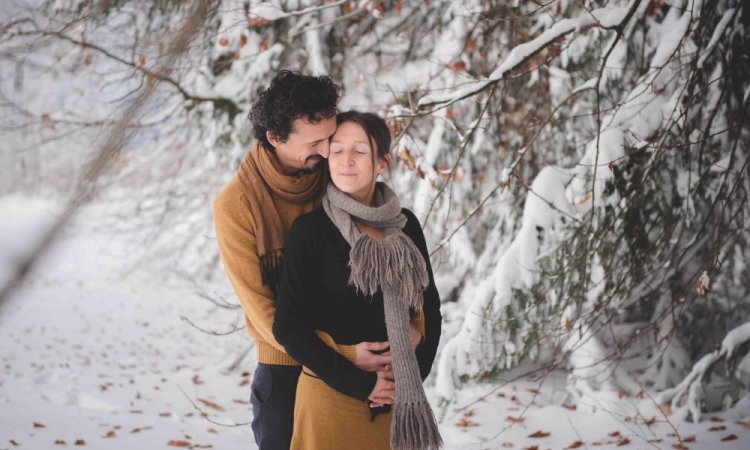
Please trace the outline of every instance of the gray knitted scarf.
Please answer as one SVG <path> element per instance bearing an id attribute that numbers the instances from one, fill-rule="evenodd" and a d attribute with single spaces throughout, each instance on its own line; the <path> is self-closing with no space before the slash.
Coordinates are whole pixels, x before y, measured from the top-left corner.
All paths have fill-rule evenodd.
<path id="1" fill-rule="evenodd" d="M 324 210 L 351 246 L 349 266 L 351 270 L 349 284 L 355 286 L 360 293 L 372 296 L 381 288 L 383 296 L 387 332 L 392 358 L 392 365 L 396 382 L 396 398 L 392 423 L 390 443 L 394 450 L 429 450 L 441 448 L 442 443 L 437 424 L 424 392 L 416 356 L 411 346 L 409 307 L 421 308 L 423 301 L 422 293 L 429 283 L 425 260 L 410 238 L 401 231 L 408 220 L 403 214 L 397 197 L 389 187 L 381 182 L 376 184 L 373 207 L 367 206 L 353 199 L 329 183 L 323 202 Z M 370 226 L 382 229 L 384 240 L 379 242 L 359 231 L 353 219 Z"/>

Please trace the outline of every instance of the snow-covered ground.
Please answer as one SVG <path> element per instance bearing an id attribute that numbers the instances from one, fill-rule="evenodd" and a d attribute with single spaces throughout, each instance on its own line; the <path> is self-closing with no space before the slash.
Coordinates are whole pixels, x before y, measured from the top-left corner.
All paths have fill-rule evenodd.
<path id="1" fill-rule="evenodd" d="M 92 230 L 86 223 L 96 212 L 88 211 L 72 226 L 9 302 L 0 305 L 0 450 L 16 448 L 47 449 L 81 445 L 96 449 L 166 449 L 174 446 L 223 449 L 255 448 L 250 428 L 249 386 L 254 366 L 252 351 L 236 369 L 230 367 L 251 343 L 242 330 L 228 336 L 212 336 L 192 327 L 183 317 L 208 330 L 222 332 L 241 322 L 237 311 L 220 308 L 199 297 L 194 286 L 158 283 L 133 271 L 124 277 L 120 268 L 133 247 L 123 237 Z M 741 449 L 750 448 L 750 418 L 738 412 L 750 410 L 750 404 L 695 424 L 677 421 L 648 398 L 591 399 L 577 406 L 566 404 L 565 373 L 558 371 L 547 374 L 543 383 L 531 374 L 514 381 L 515 373 L 507 374 L 504 381 L 466 385 L 458 394 L 458 401 L 444 408 L 438 405 L 433 387 L 427 389 L 442 422 L 441 429 L 448 449 L 645 448 Z M 47 201 L 13 196 L 0 199 L 0 283 L 5 282 L 12 264 L 55 217 L 56 205 Z M 204 287 L 211 292 L 229 293 L 227 284 Z"/>

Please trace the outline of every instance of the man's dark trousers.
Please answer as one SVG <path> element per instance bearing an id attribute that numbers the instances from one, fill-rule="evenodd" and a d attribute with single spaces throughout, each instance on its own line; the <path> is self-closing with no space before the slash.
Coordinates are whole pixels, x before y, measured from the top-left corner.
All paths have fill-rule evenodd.
<path id="1" fill-rule="evenodd" d="M 289 450 L 293 428 L 293 417 L 297 383 L 301 372 L 301 366 L 275 365 L 258 363 L 251 386 L 251 401 L 253 412 L 252 428 L 256 443 L 260 450 Z"/>

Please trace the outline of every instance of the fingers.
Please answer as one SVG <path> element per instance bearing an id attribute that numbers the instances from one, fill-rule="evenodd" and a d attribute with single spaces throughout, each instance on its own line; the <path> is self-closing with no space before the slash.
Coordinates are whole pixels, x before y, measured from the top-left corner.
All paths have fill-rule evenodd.
<path id="1" fill-rule="evenodd" d="M 364 342 L 364 348 L 369 351 L 376 354 L 381 354 L 389 350 L 389 343 L 386 341 L 382 342 Z"/>

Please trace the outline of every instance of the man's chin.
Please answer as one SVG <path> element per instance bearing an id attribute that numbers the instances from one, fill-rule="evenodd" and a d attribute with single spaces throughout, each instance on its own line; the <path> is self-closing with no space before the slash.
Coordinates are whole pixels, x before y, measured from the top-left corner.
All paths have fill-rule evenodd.
<path id="1" fill-rule="evenodd" d="M 311 165 L 303 168 L 298 171 L 299 174 L 309 174 L 314 173 L 318 171 L 322 168 L 325 161 L 323 157 L 311 158 L 307 160 Z"/>

